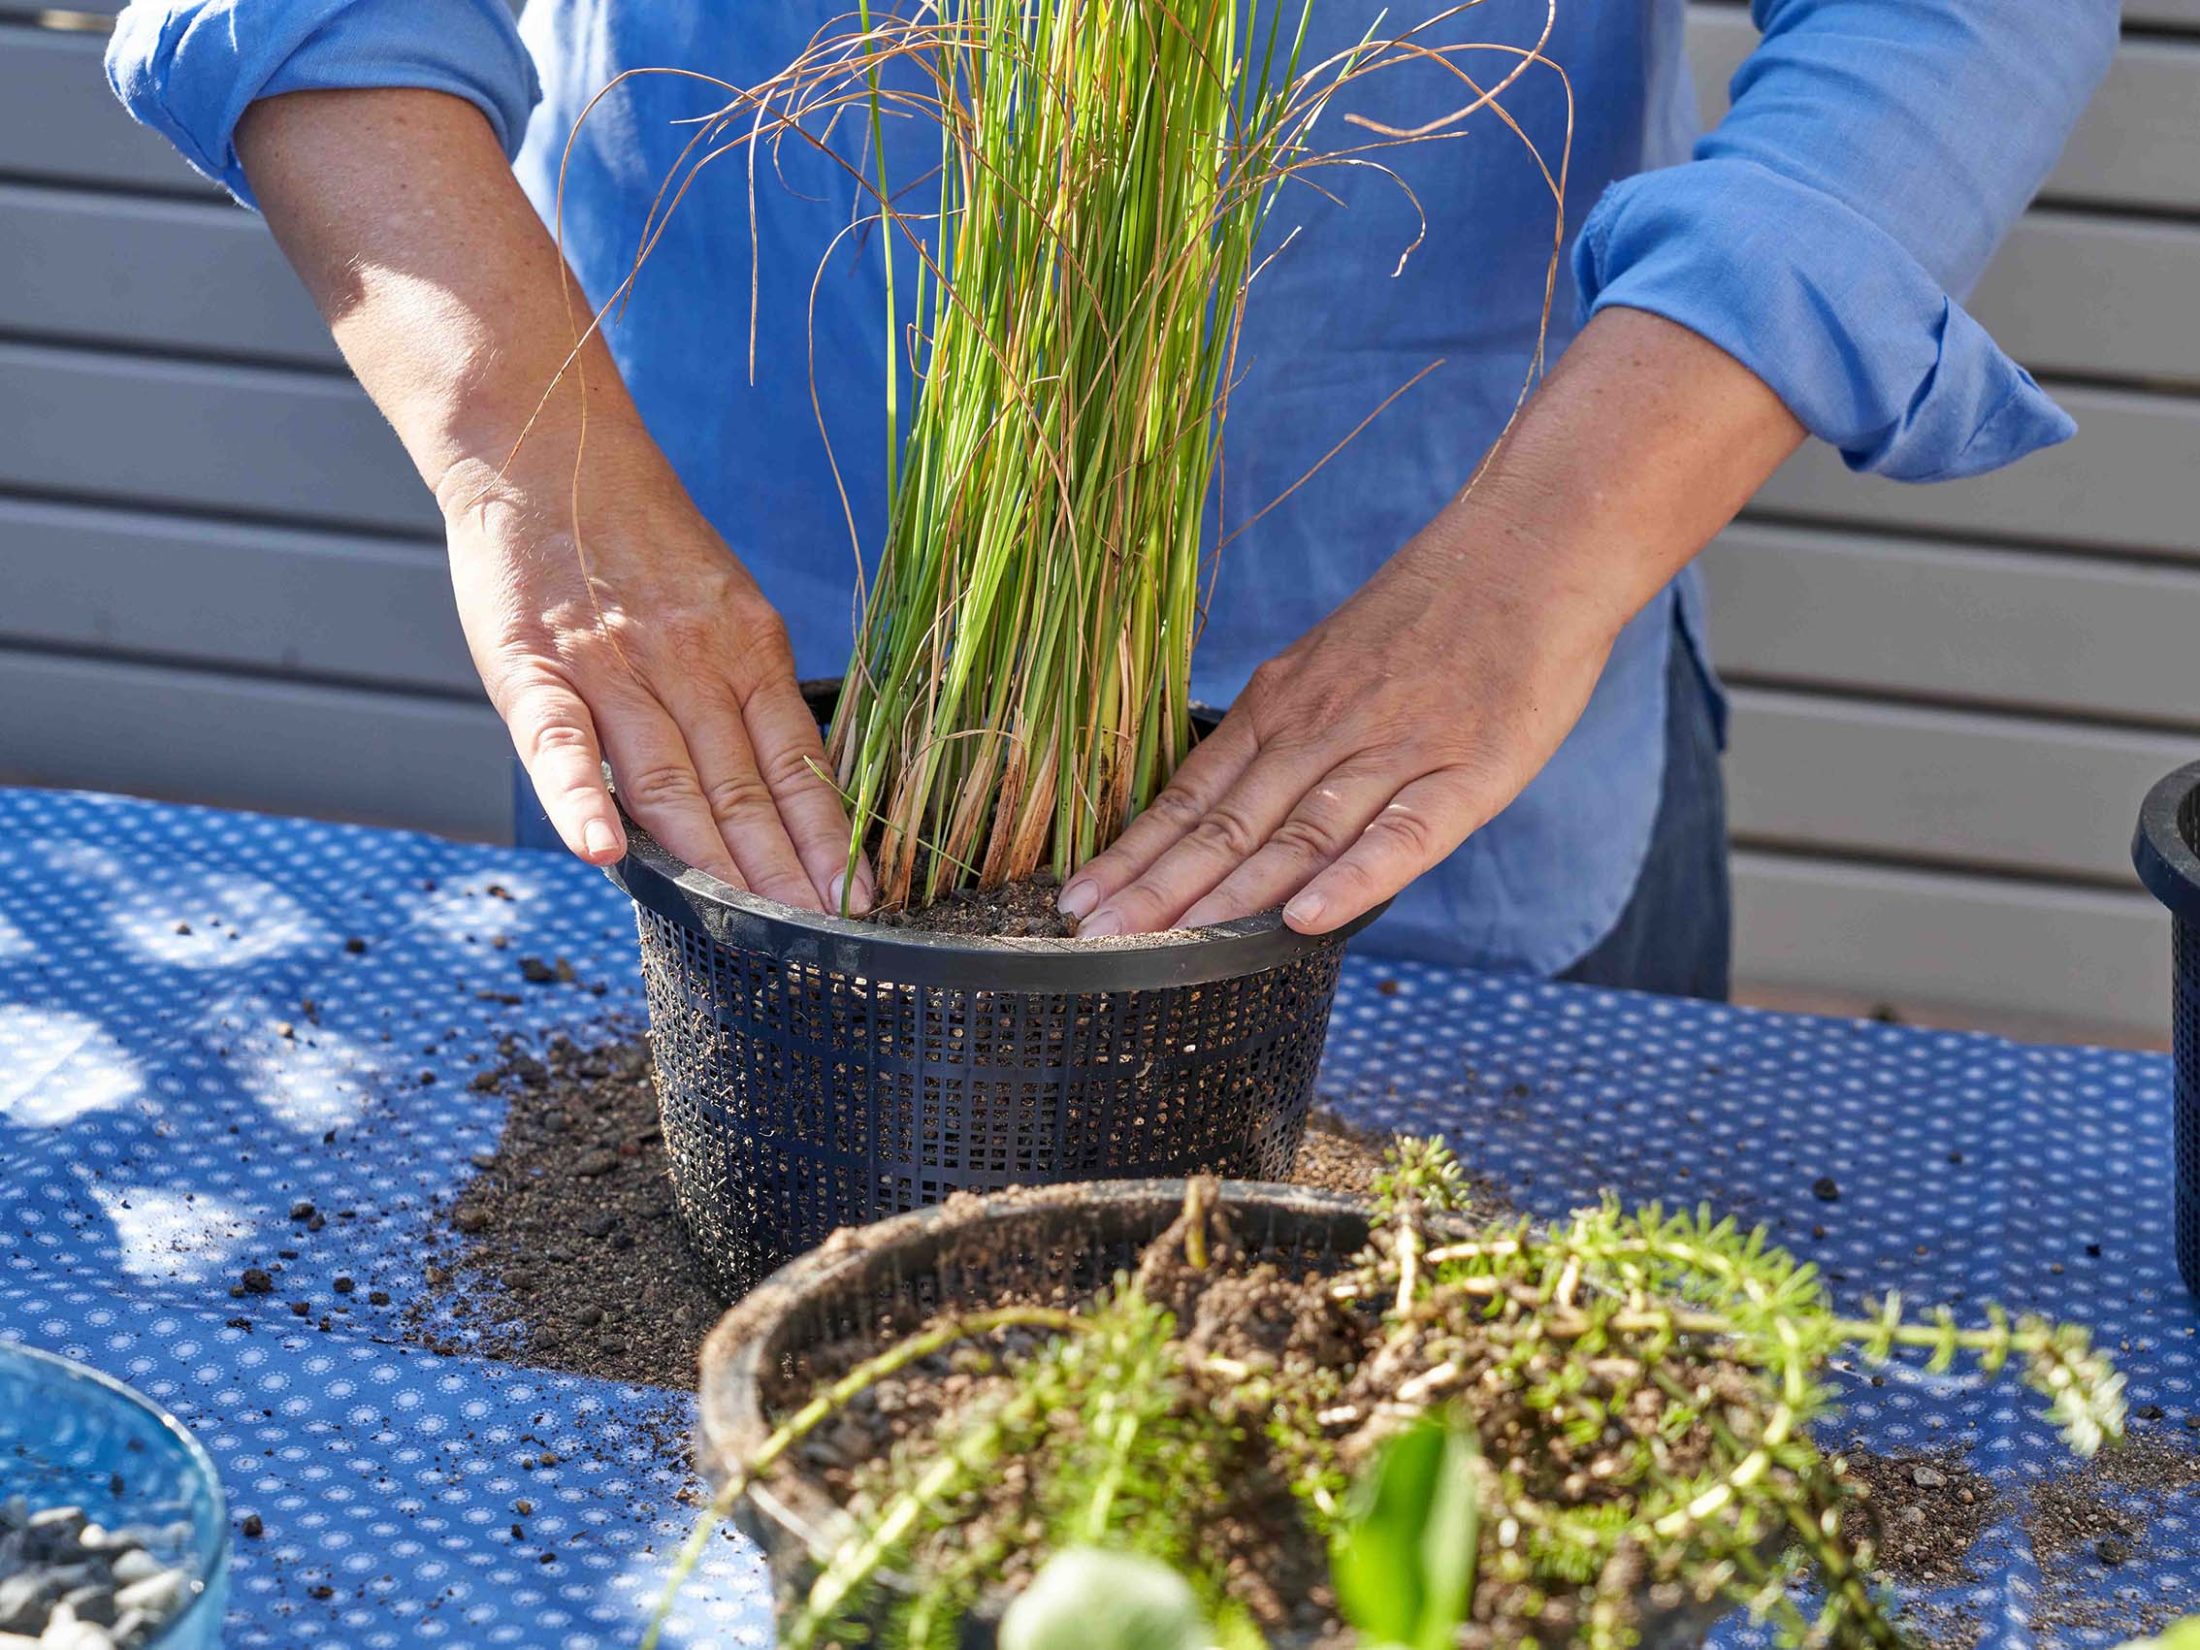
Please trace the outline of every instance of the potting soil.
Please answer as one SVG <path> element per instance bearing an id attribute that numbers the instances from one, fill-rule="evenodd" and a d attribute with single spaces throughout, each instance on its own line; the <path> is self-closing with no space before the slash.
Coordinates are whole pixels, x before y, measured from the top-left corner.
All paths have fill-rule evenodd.
<path id="1" fill-rule="evenodd" d="M 876 919 L 882 926 L 953 935 L 1004 938 L 1067 938 L 1075 935 L 1076 921 L 1064 916 L 1056 906 L 1061 884 L 1050 874 L 1042 873 L 993 888 L 954 890 L 925 906 L 879 914 Z"/>

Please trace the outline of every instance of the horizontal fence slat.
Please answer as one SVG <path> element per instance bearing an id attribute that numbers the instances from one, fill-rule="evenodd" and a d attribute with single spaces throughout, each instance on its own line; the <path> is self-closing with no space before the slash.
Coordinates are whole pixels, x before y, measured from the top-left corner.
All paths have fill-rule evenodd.
<path id="1" fill-rule="evenodd" d="M 2058 722 L 1743 689 L 1734 694 L 1728 764 L 1732 830 L 1738 842 L 2136 884 L 2127 854 L 2131 827 L 2146 789 L 2162 774 L 2200 755 L 2200 737 L 2115 732 Z"/>
<path id="2" fill-rule="evenodd" d="M 2200 43 L 2142 38 L 2125 41 L 2042 192 L 2047 197 L 2172 211 L 2200 211 Z M 1699 4 L 1689 10 L 1688 47 L 1702 119 L 1710 125 L 1725 112 L 1732 75 L 1758 43 L 1758 34 L 1745 9 Z"/>
<path id="3" fill-rule="evenodd" d="M 264 368 L 137 360 L 86 351 L 0 344 L 0 486 L 126 502 L 173 505 L 403 531 L 436 532 L 439 518 L 392 434 L 357 386 L 334 377 Z M 1812 518 L 2200 558 L 2200 511 L 2191 507 L 2190 478 L 2200 472 L 2200 401 L 2066 386 L 2057 395 L 2081 422 L 2077 439 L 1991 476 L 1923 488 L 1850 475 L 1831 452 L 1815 444 L 1782 468 L 1759 496 L 1765 508 Z"/>
<path id="4" fill-rule="evenodd" d="M 2126 40 L 2041 193 L 2044 197 L 2176 211 L 2200 211 L 2200 42 Z"/>
<path id="5" fill-rule="evenodd" d="M 442 559 L 427 545 L 0 498 L 0 556 L 9 598 L 0 604 L 0 639 L 51 648 L 283 673 L 301 677 L 476 696 L 478 687 L 457 620 Z"/>
<path id="6" fill-rule="evenodd" d="M 2122 10 L 2125 26 L 2154 27 L 2200 30 L 2200 0 L 2127 0 Z"/>
<path id="7" fill-rule="evenodd" d="M 14 334 L 245 359 L 341 366 L 341 358 L 324 324 L 260 219 L 226 203 L 151 199 L 69 189 L 0 184 L 0 329 Z"/>
<path id="8" fill-rule="evenodd" d="M 2068 443 L 2033 454 L 2010 468 L 1979 477 L 1921 486 L 1850 474 L 1832 449 L 1813 441 L 1781 468 L 1758 495 L 1759 507 L 1805 517 L 2080 548 L 2097 547 L 2200 560 L 2200 508 L 2194 507 L 2194 478 L 2200 475 L 2200 400 L 2050 384 L 2048 390 L 2078 420 L 2078 435 Z"/>
<path id="9" fill-rule="evenodd" d="M 2168 916 L 2146 895 L 1743 851 L 1735 855 L 1736 979 L 1743 984 L 1842 992 L 1877 1002 L 1910 1001 L 1992 1011 L 1999 1017 L 2034 1015 L 2049 1023 L 2092 1022 L 2158 1037 L 2169 1016 Z"/>
<path id="10" fill-rule="evenodd" d="M 172 506 L 440 536 L 440 517 L 391 430 L 355 382 L 331 375 L 282 369 L 142 359 L 78 350 L 0 343 L 0 487 L 142 505 Z"/>
<path id="11" fill-rule="evenodd" d="M 2129 378 L 2183 386 L 2200 384 L 2200 328 L 2192 325 L 2192 295 L 2200 290 L 2200 227 L 2083 215 L 2041 208 L 2021 219 L 1973 292 L 1967 306 L 2005 349 L 2037 373 Z"/>
<path id="12" fill-rule="evenodd" d="M 2200 571 L 2130 564 L 2110 559 L 1967 547 L 1745 521 L 1728 529 L 1703 553 L 1712 607 L 1711 641 L 1721 670 L 1745 679 L 1866 693 L 1879 692 L 2200 728 L 2200 670 L 2193 663 L 2192 638 L 2200 635 Z"/>
<path id="13" fill-rule="evenodd" d="M 0 173 L 42 181 L 92 184 L 220 199 L 222 192 L 194 173 L 162 137 L 135 123 L 107 87 L 101 62 L 106 42 L 104 35 L 0 23 Z"/>
<path id="14" fill-rule="evenodd" d="M 450 701 L 236 677 L 217 673 L 0 651 L 0 780 L 113 791 L 260 810 L 379 823 L 485 840 L 511 840 L 511 748 L 491 710 Z"/>

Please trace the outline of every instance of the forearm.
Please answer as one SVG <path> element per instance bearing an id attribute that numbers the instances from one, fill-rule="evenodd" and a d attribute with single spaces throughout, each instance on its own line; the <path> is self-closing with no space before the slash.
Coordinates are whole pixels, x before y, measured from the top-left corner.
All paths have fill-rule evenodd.
<path id="1" fill-rule="evenodd" d="M 675 853 L 700 869 L 783 902 L 815 909 L 840 898 L 850 828 L 824 773 L 819 733 L 797 689 L 783 625 L 650 440 L 601 340 L 573 349 L 591 317 L 483 115 L 469 102 L 434 91 L 306 91 L 253 104 L 237 128 L 237 148 L 262 208 L 360 380 L 392 423 L 445 511 L 456 606 L 478 671 L 562 840 L 585 859 L 607 865 L 624 851 L 624 829 L 603 778 L 607 762 L 632 813 Z M 859 867 L 851 905 L 868 903 L 867 873 Z"/>
<path id="2" fill-rule="evenodd" d="M 1803 427 L 1765 384 L 1731 357 L 1685 328 L 1644 312 L 1613 308 L 1597 315 L 1575 339 L 1475 483 L 1399 554 L 1401 563 L 1442 589 L 1509 605 L 1528 626 L 1558 620 L 1608 642 L 1733 516 L 1804 437 Z"/>
<path id="3" fill-rule="evenodd" d="M 467 102 L 440 92 L 395 88 L 295 93 L 254 104 L 237 127 L 237 146 L 266 219 L 326 318 L 349 365 L 397 431 L 424 480 L 444 499 L 496 474 L 524 429 L 528 464 L 572 466 L 581 422 L 583 375 L 590 446 L 617 447 L 641 422 L 599 337 L 568 364 L 574 338 L 589 324 L 590 308 L 577 283 L 567 283 L 555 243 L 519 187 L 489 122 Z"/>

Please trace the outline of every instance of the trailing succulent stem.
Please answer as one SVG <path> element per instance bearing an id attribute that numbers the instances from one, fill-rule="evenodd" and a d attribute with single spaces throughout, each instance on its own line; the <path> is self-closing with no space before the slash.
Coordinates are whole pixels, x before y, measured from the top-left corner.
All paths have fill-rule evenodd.
<path id="1" fill-rule="evenodd" d="M 721 1496 L 717 1511 L 830 1414 L 869 1403 L 904 1408 L 926 1383 L 961 1383 L 934 1423 L 849 1480 L 847 1533 L 783 1616 L 788 1645 L 951 1646 L 964 1616 L 1028 1593 L 1033 1603 L 1013 1614 L 1017 1650 L 1103 1643 L 1208 1650 L 1352 1629 L 1367 1650 L 1520 1646 L 1558 1634 L 1599 1650 L 1633 1645 L 1648 1601 L 1746 1602 L 1792 1643 L 1889 1650 L 1905 1641 L 1872 1580 L 1847 1478 L 1808 1436 L 1833 1405 L 1823 1374 L 1835 1354 L 1923 1353 L 1938 1370 L 1966 1358 L 1987 1377 L 2015 1362 L 2072 1448 L 2086 1454 L 2122 1432 L 2121 1380 L 2080 1330 L 1989 1311 L 1982 1326 L 1905 1319 L 1894 1300 L 1856 1319 L 1836 1313 L 1812 1267 L 1710 1213 L 1626 1212 L 1610 1200 L 1552 1224 L 1474 1224 L 1460 1167 L 1438 1142 L 1401 1139 L 1379 1181 L 1367 1248 L 1340 1271 L 1303 1278 L 1248 1257 L 1210 1181 L 1192 1181 L 1182 1215 L 1111 1288 L 1077 1311 L 1013 1311 L 945 1317 L 816 1394 Z"/>

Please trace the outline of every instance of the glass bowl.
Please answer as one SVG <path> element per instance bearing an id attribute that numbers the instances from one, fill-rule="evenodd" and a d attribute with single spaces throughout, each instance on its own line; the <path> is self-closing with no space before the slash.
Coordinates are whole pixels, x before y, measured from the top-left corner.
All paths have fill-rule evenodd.
<path id="1" fill-rule="evenodd" d="M 143 1650 L 212 1650 L 219 1640 L 228 1587 L 230 1536 L 225 1494 L 209 1456 L 178 1420 L 126 1385 L 81 1363 L 18 1345 L 0 1343 L 0 1502 L 21 1495 L 32 1512 L 55 1506 L 80 1506 L 91 1521 L 112 1529 L 136 1527 L 156 1560 L 184 1571 L 191 1592 Z"/>

